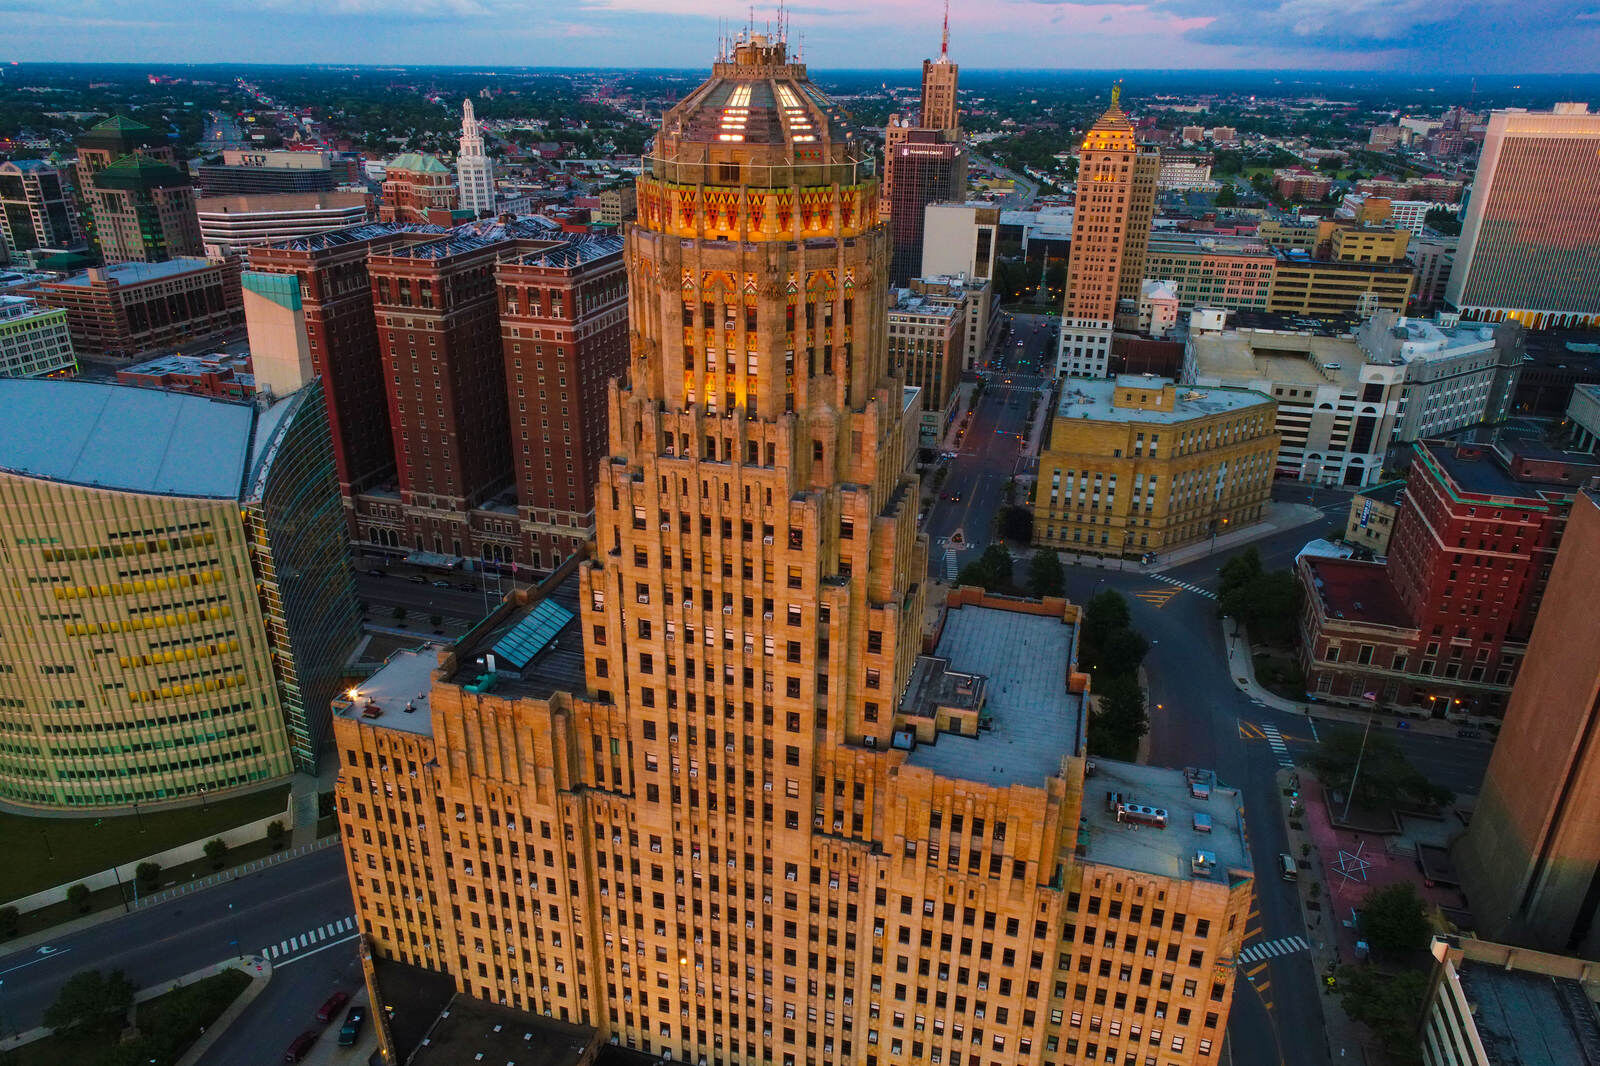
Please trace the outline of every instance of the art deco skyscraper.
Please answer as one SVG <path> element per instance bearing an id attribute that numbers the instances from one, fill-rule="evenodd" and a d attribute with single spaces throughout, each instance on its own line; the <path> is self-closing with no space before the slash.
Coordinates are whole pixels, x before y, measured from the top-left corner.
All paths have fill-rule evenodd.
<path id="1" fill-rule="evenodd" d="M 475 117 L 472 101 L 468 99 L 463 102 L 463 120 L 457 160 L 457 173 L 460 207 L 473 213 L 474 217 L 493 213 L 495 205 L 495 186 L 493 162 L 486 153 L 480 126 Z"/>
<path id="2" fill-rule="evenodd" d="M 1056 373 L 1081 376 L 1104 376 L 1109 368 L 1112 330 L 1119 298 L 1137 299 L 1143 274 L 1159 170 L 1159 151 L 1136 142 L 1133 125 L 1119 105 L 1120 87 L 1113 88 L 1111 105 L 1089 130 L 1081 146 L 1072 239 Z"/>
<path id="3" fill-rule="evenodd" d="M 959 112 L 957 101 L 958 65 L 951 62 L 948 49 L 949 44 L 948 3 L 946 4 L 939 59 L 924 59 L 923 64 L 921 106 L 921 124 L 923 128 L 941 130 L 950 141 L 959 141 Z"/>
<path id="4" fill-rule="evenodd" d="M 890 223 L 892 246 L 890 275 L 894 285 L 907 285 L 920 271 L 926 205 L 931 203 L 962 200 L 966 189 L 966 153 L 961 145 L 957 99 L 958 66 L 950 61 L 947 6 L 939 59 L 924 61 L 919 125 L 914 126 L 892 114 L 885 128 L 884 172 L 878 217 Z"/>
<path id="5" fill-rule="evenodd" d="M 1174 771 L 1097 761 L 1094 803 L 1085 803 L 1085 676 L 1075 669 L 1078 610 L 1062 601 L 990 600 L 973 588 L 952 593 L 925 645 L 927 540 L 916 531 L 918 488 L 911 464 L 921 401 L 892 368 L 887 341 L 888 234 L 877 218 L 871 158 L 779 40 L 753 34 L 716 61 L 712 77 L 666 114 L 638 181 L 638 222 L 627 231 L 630 373 L 609 387 L 609 457 L 600 465 L 591 556 L 438 656 L 402 655 L 361 685 L 338 714 L 339 800 L 355 905 L 377 955 L 449 972 L 467 994 L 596 1028 L 621 1045 L 699 1066 L 1055 1066 L 1149 1055 L 1180 1066 L 1217 1061 L 1252 885 L 1236 793 Z"/>

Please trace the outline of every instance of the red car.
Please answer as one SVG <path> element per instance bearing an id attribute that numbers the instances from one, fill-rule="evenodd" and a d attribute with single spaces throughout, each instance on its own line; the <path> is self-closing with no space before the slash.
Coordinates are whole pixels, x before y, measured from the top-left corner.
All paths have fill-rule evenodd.
<path id="1" fill-rule="evenodd" d="M 299 1063 L 304 1059 L 316 1042 L 318 1034 L 314 1031 L 306 1031 L 299 1035 L 288 1047 L 284 1056 L 284 1062 Z"/>
<path id="2" fill-rule="evenodd" d="M 350 999 L 350 994 L 342 989 L 331 994 L 317 1011 L 315 1016 L 317 1021 L 325 1024 L 331 1021 L 338 1012 Z"/>

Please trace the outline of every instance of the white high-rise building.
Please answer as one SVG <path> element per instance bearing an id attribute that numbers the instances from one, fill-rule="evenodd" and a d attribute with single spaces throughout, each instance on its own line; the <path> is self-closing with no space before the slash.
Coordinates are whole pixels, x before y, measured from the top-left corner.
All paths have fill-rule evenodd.
<path id="1" fill-rule="evenodd" d="M 476 118 L 471 100 L 466 99 L 463 106 L 463 118 L 457 167 L 460 209 L 470 211 L 476 216 L 493 213 L 495 205 L 495 187 L 493 162 L 485 152 L 482 135 Z"/>

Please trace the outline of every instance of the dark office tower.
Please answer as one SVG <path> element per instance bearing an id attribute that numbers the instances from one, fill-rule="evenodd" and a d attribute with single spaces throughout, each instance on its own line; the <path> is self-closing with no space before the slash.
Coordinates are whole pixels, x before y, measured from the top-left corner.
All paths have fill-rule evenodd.
<path id="1" fill-rule="evenodd" d="M 336 471 L 348 512 L 354 495 L 394 480 L 395 467 L 386 388 L 367 262 L 369 252 L 438 235 L 414 233 L 393 225 L 371 224 L 250 248 L 250 271 L 244 275 L 245 304 L 252 345 L 286 350 L 302 348 L 323 383 L 334 444 Z"/>
<path id="2" fill-rule="evenodd" d="M 16 160 L 0 164 L 0 243 L 13 254 L 37 248 L 70 248 L 82 243 L 83 236 L 64 171 L 50 163 L 38 160 Z"/>
<path id="3" fill-rule="evenodd" d="M 406 537 L 415 549 L 462 556 L 471 545 L 469 510 L 507 486 L 511 476 L 506 389 L 495 283 L 496 256 L 507 249 L 505 232 L 495 227 L 481 234 L 464 228 L 432 241 L 374 251 L 369 257 L 380 348 L 388 391 L 389 417 L 402 506 L 408 509 Z"/>
<path id="4" fill-rule="evenodd" d="M 556 566 L 594 534 L 594 490 L 600 458 L 607 453 L 607 381 L 627 374 L 627 277 L 620 236 L 583 238 L 502 258 L 495 273 L 500 292 L 500 327 L 509 411 L 511 450 L 525 553 L 520 562 L 537 570 Z"/>
<path id="5" fill-rule="evenodd" d="M 889 158 L 894 175 L 894 183 L 890 193 L 890 228 L 893 249 L 890 272 L 892 284 L 904 286 L 920 274 L 926 209 L 929 204 L 960 199 L 965 189 L 966 174 L 965 155 L 960 145 L 943 139 L 939 131 L 912 127 L 895 145 Z"/>
<path id="6" fill-rule="evenodd" d="M 1569 522 L 1468 831 L 1455 848 L 1455 860 L 1480 934 L 1487 938 L 1600 958 L 1600 930 L 1595 921 L 1600 899 L 1600 627 L 1594 623 L 1594 605 L 1600 601 L 1600 502 L 1591 488 L 1576 495 Z"/>

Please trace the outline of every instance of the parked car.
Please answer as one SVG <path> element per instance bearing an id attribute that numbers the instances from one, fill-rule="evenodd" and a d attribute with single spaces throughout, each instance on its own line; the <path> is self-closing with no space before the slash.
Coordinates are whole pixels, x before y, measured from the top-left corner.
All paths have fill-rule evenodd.
<path id="1" fill-rule="evenodd" d="M 421 585 L 426 584 L 428 579 L 424 575 L 418 574 L 414 574 L 409 576 L 408 580 L 412 583 Z"/>
<path id="2" fill-rule="evenodd" d="M 317 1021 L 325 1024 L 331 1021 L 335 1015 L 350 999 L 349 993 L 343 990 L 337 990 L 329 996 L 327 1000 L 318 1009 L 315 1016 Z"/>
<path id="3" fill-rule="evenodd" d="M 283 1061 L 291 1063 L 299 1063 L 304 1059 L 316 1042 L 318 1034 L 314 1031 L 304 1031 L 292 1041 L 285 1052 Z"/>
<path id="4" fill-rule="evenodd" d="M 381 578 L 387 576 L 387 571 L 380 568 L 371 568 L 366 571 L 366 575 Z"/>
<path id="5" fill-rule="evenodd" d="M 1463 739 L 1476 739 L 1481 738 L 1482 734 L 1480 730 L 1472 728 L 1463 728 L 1458 730 L 1456 736 Z"/>
<path id="6" fill-rule="evenodd" d="M 478 591 L 478 587 L 469 582 L 460 582 L 455 585 L 455 588 L 461 591 L 469 592 Z"/>
<path id="7" fill-rule="evenodd" d="M 358 1004 L 350 1007 L 345 1017 L 344 1022 L 338 1034 L 337 1043 L 341 1046 L 349 1046 L 354 1044 L 358 1038 L 365 1021 L 365 1008 Z"/>
<path id="8" fill-rule="evenodd" d="M 437 588 L 448 589 L 452 587 L 452 583 L 447 580 L 441 579 L 437 579 L 432 582 L 433 587 Z"/>

